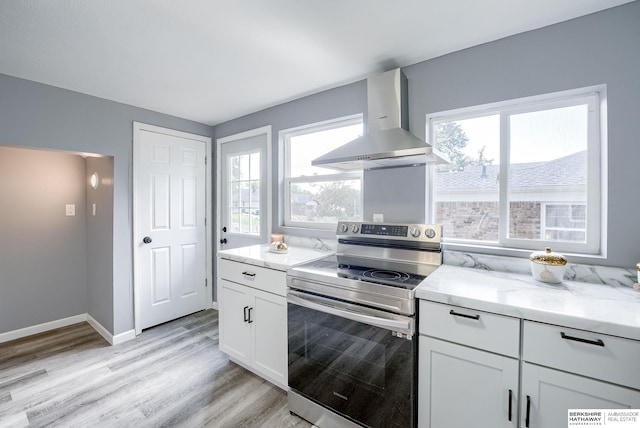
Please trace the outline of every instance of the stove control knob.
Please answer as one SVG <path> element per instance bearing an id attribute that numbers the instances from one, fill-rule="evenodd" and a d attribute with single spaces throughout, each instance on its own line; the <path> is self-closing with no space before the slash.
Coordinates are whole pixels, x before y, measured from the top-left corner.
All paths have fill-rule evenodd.
<path id="1" fill-rule="evenodd" d="M 429 228 L 425 230 L 425 236 L 430 239 L 434 238 L 436 235 L 436 233 L 434 229 Z"/>
<path id="2" fill-rule="evenodd" d="M 353 225 L 352 225 L 351 229 L 352 233 L 358 233 L 359 229 L 359 226 L 355 224 Z"/>
<path id="3" fill-rule="evenodd" d="M 421 230 L 417 227 L 412 227 L 409 232 L 412 237 L 417 238 L 420 236 L 421 232 Z"/>
<path id="4" fill-rule="evenodd" d="M 344 224 L 341 224 L 340 228 L 340 232 L 342 233 L 346 233 L 348 229 L 348 225 L 343 223 Z"/>

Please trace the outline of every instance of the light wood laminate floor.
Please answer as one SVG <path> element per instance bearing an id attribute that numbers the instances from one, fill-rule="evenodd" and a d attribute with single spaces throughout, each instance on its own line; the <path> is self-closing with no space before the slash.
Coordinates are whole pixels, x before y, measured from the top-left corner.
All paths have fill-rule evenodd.
<path id="1" fill-rule="evenodd" d="M 288 412 L 285 392 L 232 362 L 218 348 L 218 313 L 214 310 L 207 310 L 146 330 L 134 340 L 112 347 L 85 322 L 22 339 L 0 344 L 0 427 L 194 427 L 308 427 L 312 425 Z"/>

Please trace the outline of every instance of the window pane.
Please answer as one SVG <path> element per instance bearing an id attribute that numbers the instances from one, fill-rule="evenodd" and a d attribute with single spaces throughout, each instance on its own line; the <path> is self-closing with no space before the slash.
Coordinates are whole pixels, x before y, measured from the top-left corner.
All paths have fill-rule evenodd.
<path id="1" fill-rule="evenodd" d="M 229 157 L 229 165 L 231 172 L 231 178 L 229 181 L 229 193 L 231 200 L 229 204 L 230 232 L 255 235 L 260 235 L 261 214 L 260 207 L 260 152 L 245 154 Z"/>
<path id="2" fill-rule="evenodd" d="M 250 169 L 248 178 L 251 180 L 259 180 L 260 178 L 260 154 L 261 153 L 257 152 L 249 155 Z"/>
<path id="3" fill-rule="evenodd" d="M 312 160 L 345 144 L 362 135 L 363 124 L 361 119 L 345 118 L 334 121 L 297 129 L 281 136 L 286 145 L 285 152 L 288 158 L 284 184 L 289 195 L 285 203 L 285 225 L 324 229 L 329 228 L 340 220 L 360 221 L 362 217 L 362 173 L 338 171 L 326 168 L 315 167 L 311 165 Z"/>
<path id="4" fill-rule="evenodd" d="M 510 160 L 508 186 L 509 228 L 509 238 L 557 241 L 586 242 L 587 160 L 587 130 L 588 110 L 587 105 L 575 106 L 510 115 L 509 120 L 509 145 Z M 575 229 L 581 229 L 578 233 Z"/>
<path id="5" fill-rule="evenodd" d="M 291 137 L 289 141 L 290 165 L 290 177 L 297 177 L 330 174 L 335 174 L 335 170 L 311 166 L 312 160 L 325 154 L 362 135 L 362 123 L 356 125 L 344 126 L 337 128 L 315 132 L 312 132 L 302 135 Z"/>
<path id="6" fill-rule="evenodd" d="M 490 115 L 470 119 L 451 121 L 434 122 L 434 141 L 437 148 L 451 159 L 450 165 L 437 166 L 434 173 L 434 212 L 435 222 L 443 224 L 443 236 L 447 238 L 487 241 L 497 241 L 499 222 L 499 184 L 498 180 L 500 143 L 499 132 L 499 115 Z"/>
<path id="7" fill-rule="evenodd" d="M 341 220 L 358 220 L 362 217 L 360 212 L 361 188 L 361 180 L 342 180 L 340 181 L 328 181 L 308 183 L 291 183 L 290 188 L 290 197 L 291 221 L 297 222 L 334 223 Z"/>

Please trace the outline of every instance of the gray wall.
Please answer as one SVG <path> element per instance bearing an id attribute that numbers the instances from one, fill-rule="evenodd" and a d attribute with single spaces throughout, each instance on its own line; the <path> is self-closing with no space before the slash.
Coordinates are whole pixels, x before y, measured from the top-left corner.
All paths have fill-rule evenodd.
<path id="1" fill-rule="evenodd" d="M 207 136 L 212 136 L 212 128 L 206 125 L 73 92 L 5 75 L 0 75 L 0 145 L 12 145 L 104 154 L 113 157 L 113 267 L 112 300 L 99 303 L 100 307 L 113 316 L 113 325 L 103 325 L 115 335 L 133 329 L 131 190 L 132 144 L 132 122 L 137 121 Z M 49 304 L 43 313 L 38 313 L 38 317 L 49 321 L 60 318 Z M 23 267 L 28 270 L 42 261 L 37 259 L 28 260 L 29 255 L 24 255 Z"/>
<path id="2" fill-rule="evenodd" d="M 86 242 L 87 276 L 86 284 L 87 292 L 87 312 L 103 326 L 112 326 L 114 321 L 112 306 L 104 304 L 104 302 L 113 302 L 113 166 L 113 157 L 107 156 L 103 157 L 87 157 L 85 164 L 86 201 L 85 211 L 86 215 Z M 97 173 L 100 178 L 98 187 L 95 189 L 88 184 L 92 173 Z M 97 207 L 93 215 L 93 203 Z"/>
<path id="3" fill-rule="evenodd" d="M 637 222 L 637 188 L 640 183 L 640 169 L 637 165 L 640 154 L 640 122 L 637 117 L 640 107 L 640 2 L 634 2 L 613 9 L 489 43 L 403 68 L 408 78 L 409 94 L 410 130 L 424 139 L 426 114 L 446 110 L 599 84 L 607 84 L 608 100 L 608 201 L 607 206 L 608 258 L 581 259 L 583 263 L 631 267 L 640 259 L 637 244 L 640 240 L 640 229 Z M 275 138 L 281 129 L 366 111 L 366 87 L 363 81 L 300 99 L 216 126 L 215 137 L 219 138 L 265 125 L 272 124 Z M 386 177 L 387 173 L 371 171 L 365 175 L 365 215 L 377 212 L 392 198 L 398 201 L 397 189 L 405 189 L 410 193 L 412 202 L 406 207 L 411 213 L 424 213 L 425 197 L 416 178 L 416 171 L 405 167 Z M 278 140 L 274 138 L 274 171 L 278 168 Z M 386 187 L 372 192 L 370 183 L 382 183 L 389 177 Z M 274 229 L 278 230 L 282 220 L 274 214 Z M 279 178 L 274 178 L 274 185 L 279 186 Z M 397 216 L 394 210 L 388 221 Z"/>
<path id="4" fill-rule="evenodd" d="M 85 209 L 85 163 L 81 156 L 57 152 L 7 147 L 0 146 L 0 282 L 0 333 L 81 314 L 87 312 Z M 65 216 L 65 204 L 75 204 L 76 216 Z"/>
<path id="5" fill-rule="evenodd" d="M 365 172 L 363 193 L 364 207 L 364 219 L 372 220 L 374 214 L 383 214 L 385 222 L 412 223 L 425 223 L 424 197 L 426 189 L 426 166 L 417 167 L 410 167 L 383 169 Z M 416 200 L 422 201 L 422 204 L 415 204 Z"/>

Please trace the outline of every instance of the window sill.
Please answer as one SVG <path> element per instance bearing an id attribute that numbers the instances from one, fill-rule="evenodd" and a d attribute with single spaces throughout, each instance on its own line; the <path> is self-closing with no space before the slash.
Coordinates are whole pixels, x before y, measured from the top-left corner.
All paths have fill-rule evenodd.
<path id="1" fill-rule="evenodd" d="M 329 230 L 325 229 L 317 229 L 285 226 L 281 226 L 275 229 L 272 233 L 281 233 L 287 235 L 292 235 L 306 237 L 325 239 L 336 239 L 336 229 Z"/>
<path id="2" fill-rule="evenodd" d="M 528 259 L 533 250 L 480 245 L 456 243 L 445 243 L 443 245 L 443 251 L 453 251 L 467 253 L 480 254 L 494 256 L 511 257 L 524 259 Z M 607 259 L 606 255 L 600 254 L 586 255 L 588 254 L 563 253 L 571 264 L 572 263 L 602 265 Z"/>

